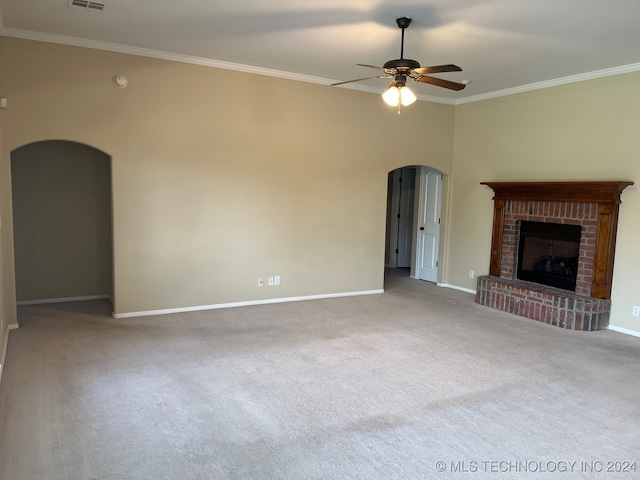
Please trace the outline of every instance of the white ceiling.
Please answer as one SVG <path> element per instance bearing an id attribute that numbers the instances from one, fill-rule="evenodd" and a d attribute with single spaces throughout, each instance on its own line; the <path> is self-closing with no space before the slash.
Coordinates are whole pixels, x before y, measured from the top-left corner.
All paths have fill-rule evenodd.
<path id="1" fill-rule="evenodd" d="M 438 75 L 453 81 L 471 80 L 465 91 L 455 92 L 425 84 L 409 84 L 420 98 L 453 103 L 458 103 L 588 78 L 640 70 L 640 0 L 304 0 L 176 0 L 106 0 L 104 12 L 69 7 L 69 0 L 0 0 L 0 34 L 130 52 L 229 68 L 234 66 L 241 70 L 309 81 L 323 84 L 375 75 L 376 71 L 354 65 L 358 63 L 379 65 L 399 57 L 401 32 L 394 22 L 397 17 L 406 16 L 414 20 L 406 32 L 405 57 L 417 60 L 422 66 L 455 63 L 464 71 Z M 385 79 L 347 86 L 372 91 L 382 91 L 389 84 Z"/>

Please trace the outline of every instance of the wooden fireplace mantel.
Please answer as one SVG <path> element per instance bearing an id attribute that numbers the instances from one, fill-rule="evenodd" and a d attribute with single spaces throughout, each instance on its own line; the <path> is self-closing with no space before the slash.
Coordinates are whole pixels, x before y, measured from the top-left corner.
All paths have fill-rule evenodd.
<path id="1" fill-rule="evenodd" d="M 501 277 L 501 267 L 505 206 L 507 201 L 531 201 L 593 203 L 598 204 L 598 212 L 596 244 L 591 291 L 591 296 L 595 298 L 610 299 L 611 292 L 616 236 L 620 196 L 624 189 L 634 183 L 629 181 L 586 181 L 584 182 L 480 182 L 494 190 L 494 213 L 490 269 L 490 275 Z"/>
<path id="2" fill-rule="evenodd" d="M 596 203 L 600 204 L 609 203 L 621 204 L 620 195 L 627 186 L 633 185 L 633 182 L 625 181 L 587 181 L 583 182 L 481 182 L 481 184 L 491 187 L 495 193 L 494 199 L 552 201 Z"/>

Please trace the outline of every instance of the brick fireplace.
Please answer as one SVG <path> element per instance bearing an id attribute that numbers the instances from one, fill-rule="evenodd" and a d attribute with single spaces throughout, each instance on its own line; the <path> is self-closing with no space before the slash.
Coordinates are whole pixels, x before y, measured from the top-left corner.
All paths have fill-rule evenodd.
<path id="1" fill-rule="evenodd" d="M 633 182 L 613 181 L 609 182 L 481 182 L 494 190 L 494 215 L 491 254 L 490 275 L 478 277 L 476 302 L 480 304 L 546 323 L 569 329 L 593 331 L 606 328 L 609 322 L 610 302 L 618 214 L 621 192 Z M 521 222 L 535 222 L 547 224 L 575 225 L 580 227 L 579 248 L 573 267 L 577 267 L 574 280 L 575 291 L 552 287 L 517 278 L 518 259 Z"/>

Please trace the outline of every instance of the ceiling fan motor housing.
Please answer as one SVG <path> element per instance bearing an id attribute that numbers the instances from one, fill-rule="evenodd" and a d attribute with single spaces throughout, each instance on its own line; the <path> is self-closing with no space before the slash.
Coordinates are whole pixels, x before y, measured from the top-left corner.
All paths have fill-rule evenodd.
<path id="1" fill-rule="evenodd" d="M 397 59 L 391 60 L 386 62 L 383 66 L 384 69 L 395 69 L 399 71 L 409 70 L 417 68 L 420 68 L 420 63 L 414 60 L 408 59 Z"/>

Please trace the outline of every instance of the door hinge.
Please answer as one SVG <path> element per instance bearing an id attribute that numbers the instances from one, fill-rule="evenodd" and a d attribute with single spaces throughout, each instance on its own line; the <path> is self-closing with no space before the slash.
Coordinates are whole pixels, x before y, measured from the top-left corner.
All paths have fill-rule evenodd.
<path id="1" fill-rule="evenodd" d="M 400 177 L 399 180 L 400 184 L 402 181 L 402 177 Z"/>
<path id="2" fill-rule="evenodd" d="M 395 253 L 398 254 L 399 252 L 399 250 L 397 249 L 395 249 Z"/>
<path id="3" fill-rule="evenodd" d="M 438 224 L 440 224 L 441 223 L 441 219 L 439 218 L 438 220 Z"/>
<path id="4" fill-rule="evenodd" d="M 436 261 L 436 267 L 438 267 L 439 263 L 440 262 Z"/>
<path id="5" fill-rule="evenodd" d="M 401 218 L 401 214 L 399 212 L 397 215 L 397 218 Z"/>

